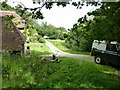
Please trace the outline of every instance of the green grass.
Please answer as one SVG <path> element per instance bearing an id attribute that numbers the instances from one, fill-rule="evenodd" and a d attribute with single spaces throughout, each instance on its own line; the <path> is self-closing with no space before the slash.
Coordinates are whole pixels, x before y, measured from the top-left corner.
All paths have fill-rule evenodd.
<path id="1" fill-rule="evenodd" d="M 2 59 L 2 87 L 5 88 L 11 88 L 9 87 L 16 88 L 33 88 L 37 86 L 38 86 L 38 84 L 42 82 L 43 80 L 44 82 L 44 79 L 48 78 L 51 73 L 53 73 L 59 69 L 59 64 L 52 63 L 48 63 L 43 61 L 39 55 L 39 57 L 35 55 L 31 55 L 26 57 L 22 57 L 18 55 L 10 55 L 6 53 L 4 53 Z"/>
<path id="2" fill-rule="evenodd" d="M 56 72 L 52 74 L 49 78 L 44 81 L 40 85 L 41 88 L 116 88 L 120 87 L 120 83 L 118 81 L 118 77 L 120 79 L 120 77 L 117 76 L 119 75 L 114 73 L 118 73 L 118 71 L 113 68 L 107 66 L 97 65 L 91 62 L 84 61 L 83 59 L 66 58 L 61 58 L 62 62 L 60 64 L 60 69 Z"/>
<path id="3" fill-rule="evenodd" d="M 41 55 L 52 54 L 53 53 L 49 48 L 49 47 L 44 44 L 46 43 L 41 43 L 35 42 L 37 43 L 29 43 L 28 45 L 30 46 L 31 54 L 36 54 L 39 55 L 37 54 Z"/>
<path id="4" fill-rule="evenodd" d="M 58 40 L 46 39 L 49 41 L 55 46 L 59 49 L 65 52 L 68 52 L 72 54 L 77 54 L 90 55 L 90 52 L 82 52 L 76 51 L 69 49 L 63 45 L 64 41 L 65 40 Z"/>
<path id="5" fill-rule="evenodd" d="M 3 58 L 2 67 L 3 67 L 2 74 L 3 78 L 2 83 L 3 81 L 2 87 L 5 88 L 11 88 L 9 87 L 16 88 L 120 88 L 120 84 L 119 79 L 120 81 L 120 76 L 117 74 L 120 73 L 117 69 L 110 67 L 111 66 L 98 65 L 92 62 L 86 61 L 86 60 L 90 58 L 77 58 L 79 59 L 73 58 L 60 57 L 61 62 L 59 63 L 52 63 L 41 60 L 41 57 L 35 56 L 37 55 L 32 55 L 28 57 L 12 56 L 8 54 L 3 54 Z"/>

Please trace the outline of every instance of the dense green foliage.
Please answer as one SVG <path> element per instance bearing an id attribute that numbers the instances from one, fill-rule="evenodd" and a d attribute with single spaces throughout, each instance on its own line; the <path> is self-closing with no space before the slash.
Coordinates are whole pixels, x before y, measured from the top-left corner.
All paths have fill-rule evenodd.
<path id="1" fill-rule="evenodd" d="M 119 24 L 120 20 L 120 16 L 119 18 L 120 14 L 120 2 L 116 2 L 116 3 L 114 2 L 112 3 L 108 2 L 110 3 L 106 3 L 102 5 L 100 9 L 96 9 L 98 10 L 91 12 L 93 13 L 88 13 L 88 15 L 93 15 L 94 17 L 93 21 L 89 24 L 89 29 L 90 27 L 89 33 L 90 33 L 92 38 L 100 40 L 105 40 L 116 41 L 120 42 L 120 22 Z"/>
<path id="2" fill-rule="evenodd" d="M 38 30 L 38 34 L 42 36 L 46 36 L 50 38 L 51 39 L 64 39 L 64 33 L 62 32 L 66 32 L 66 29 L 62 27 L 58 28 L 52 25 L 48 24 L 47 23 L 46 21 L 45 23 L 43 23 L 41 24 L 39 29 Z"/>
<path id="3" fill-rule="evenodd" d="M 86 61 L 84 61 L 89 59 L 79 58 L 80 59 L 69 58 L 60 58 L 61 62 L 59 63 L 51 63 L 41 60 L 41 57 L 40 57 L 33 55 L 28 57 L 12 56 L 8 54 L 3 54 L 3 59 L 2 66 L 3 68 L 2 72 L 2 76 L 3 80 L 2 79 L 3 84 L 2 85 L 3 88 L 11 88 L 9 87 L 16 88 L 120 88 L 119 81 L 118 81 L 120 77 L 118 75 L 118 71 L 115 69 L 111 67 L 105 66 L 97 65 L 92 62 Z"/>
<path id="4" fill-rule="evenodd" d="M 70 31 L 67 39 L 66 40 L 66 46 L 69 48 L 71 48 L 75 50 L 84 51 L 90 51 L 91 49 L 91 45 L 93 40 L 101 40 L 112 41 L 116 41 L 120 42 L 120 16 L 119 18 L 120 14 L 120 2 L 109 2 L 107 3 L 103 3 L 101 7 L 98 9 L 92 12 L 89 12 L 88 15 L 83 17 L 78 20 L 78 24 L 77 22 Z M 92 18 L 94 19 L 90 19 L 90 15 Z"/>
<path id="5" fill-rule="evenodd" d="M 7 10 L 12 11 L 15 9 L 13 8 L 9 5 L 5 3 L 7 2 L 0 2 L 0 9 L 3 10 L 9 11 Z"/>
<path id="6" fill-rule="evenodd" d="M 40 38 L 37 40 L 41 43 L 45 43 L 45 42 L 44 38 Z"/>

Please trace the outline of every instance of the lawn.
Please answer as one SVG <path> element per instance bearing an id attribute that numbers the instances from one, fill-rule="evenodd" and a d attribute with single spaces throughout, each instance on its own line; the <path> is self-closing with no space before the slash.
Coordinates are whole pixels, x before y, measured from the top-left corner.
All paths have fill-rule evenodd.
<path id="1" fill-rule="evenodd" d="M 86 61 L 82 59 L 66 58 L 65 57 L 61 58 L 62 62 L 60 64 L 60 69 L 56 72 L 51 75 L 39 85 L 42 88 L 119 88 L 120 86 L 120 82 L 118 81 L 120 78 L 120 76 L 118 76 L 118 71 L 115 69 L 111 67 L 107 66 L 98 65 L 91 62 Z M 120 74 L 120 71 L 119 72 Z"/>
<path id="2" fill-rule="evenodd" d="M 65 52 L 68 52 L 72 54 L 77 54 L 90 55 L 90 52 L 82 52 L 76 51 L 69 49 L 63 45 L 64 41 L 65 40 L 58 40 L 46 39 L 49 41 L 55 46 L 59 49 Z"/>
<path id="3" fill-rule="evenodd" d="M 38 55 L 39 54 L 40 55 L 53 54 L 53 53 L 48 46 L 44 45 L 46 44 L 44 43 L 35 42 L 35 43 L 32 42 L 28 44 L 30 46 L 31 54 L 37 54 Z"/>
<path id="4" fill-rule="evenodd" d="M 40 56 L 39 57 L 35 55 L 31 55 L 28 57 L 22 57 L 15 55 L 12 56 L 6 53 L 3 54 L 2 70 L 2 74 L 3 78 L 2 83 L 3 81 L 2 87 L 5 88 L 11 88 L 9 87 L 16 88 L 120 88 L 120 84 L 119 79 L 120 81 L 120 75 L 117 73 L 120 73 L 118 70 L 110 66 L 98 65 L 92 62 L 88 61 L 86 61 L 87 59 L 87 57 L 84 61 L 84 58 L 74 58 L 60 57 L 61 62 L 60 63 L 56 63 L 46 62 L 42 60 Z"/>

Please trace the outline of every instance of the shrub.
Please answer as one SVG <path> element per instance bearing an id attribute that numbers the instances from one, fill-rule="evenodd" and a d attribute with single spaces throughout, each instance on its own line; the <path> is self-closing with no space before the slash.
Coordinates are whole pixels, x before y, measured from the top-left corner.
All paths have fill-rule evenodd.
<path id="1" fill-rule="evenodd" d="M 37 41 L 37 37 L 38 36 L 34 35 L 29 37 L 31 42 L 36 41 Z"/>
<path id="2" fill-rule="evenodd" d="M 64 47 L 65 46 L 68 48 L 76 51 L 87 52 L 91 50 L 92 42 L 91 40 L 87 40 L 83 38 L 80 38 L 79 40 L 80 42 L 79 43 L 74 40 L 75 39 L 67 38 L 65 41 Z"/>
<path id="3" fill-rule="evenodd" d="M 45 40 L 42 38 L 41 37 L 38 41 L 41 43 L 45 43 Z"/>

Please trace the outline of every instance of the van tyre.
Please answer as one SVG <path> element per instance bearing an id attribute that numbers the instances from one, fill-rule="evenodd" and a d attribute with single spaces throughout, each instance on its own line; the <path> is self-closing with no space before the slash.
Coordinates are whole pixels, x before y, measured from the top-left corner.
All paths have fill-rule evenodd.
<path id="1" fill-rule="evenodd" d="M 95 56 L 94 60 L 95 62 L 95 63 L 99 64 L 103 64 L 103 62 L 100 56 Z"/>

